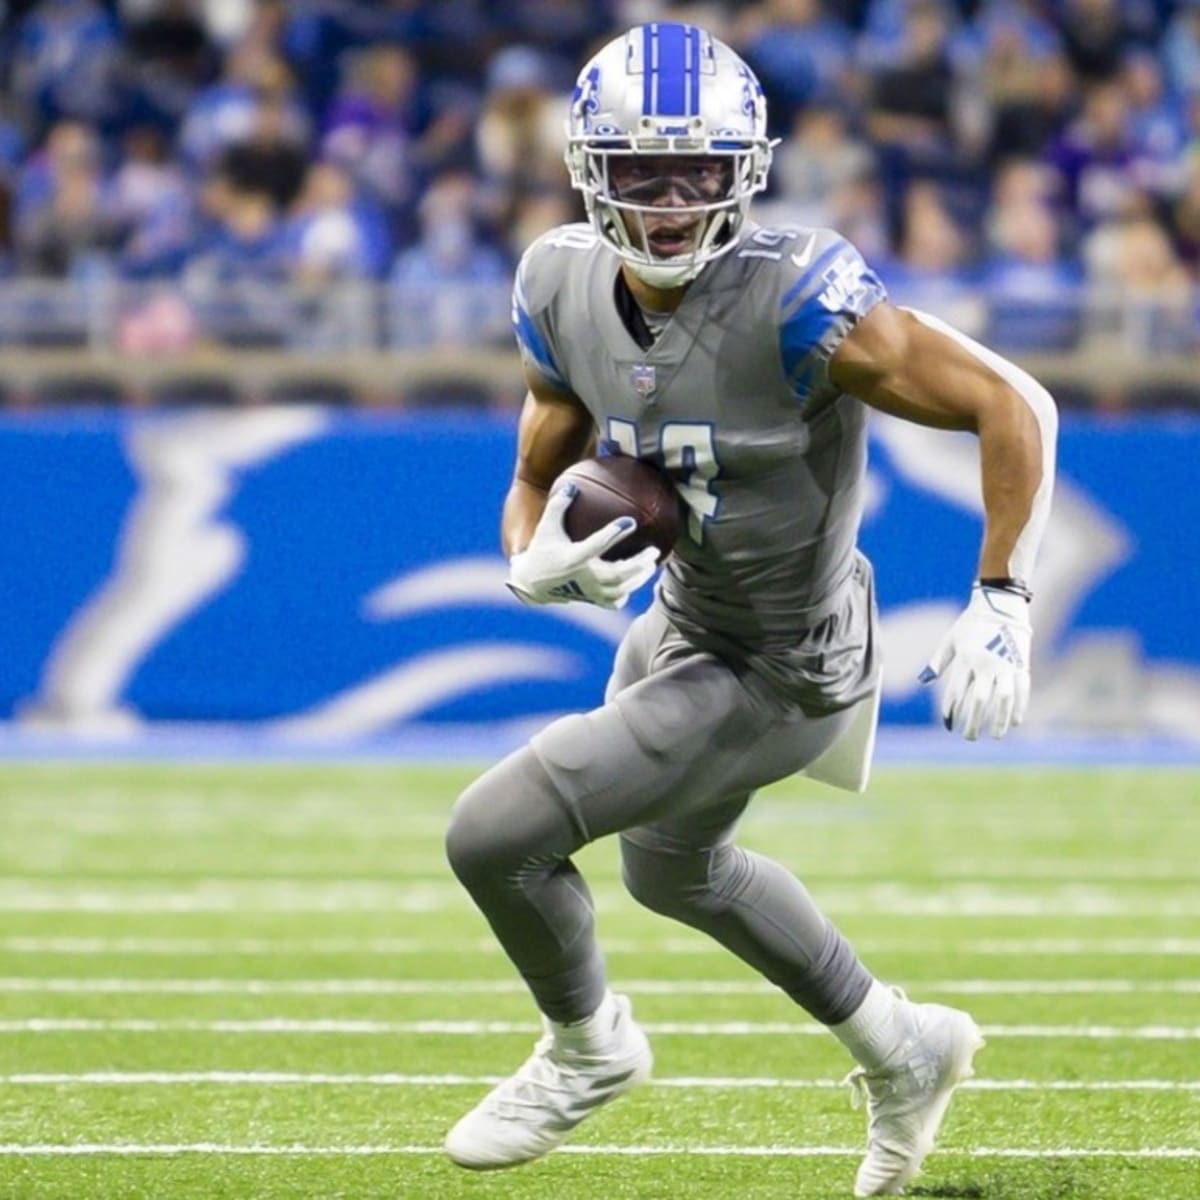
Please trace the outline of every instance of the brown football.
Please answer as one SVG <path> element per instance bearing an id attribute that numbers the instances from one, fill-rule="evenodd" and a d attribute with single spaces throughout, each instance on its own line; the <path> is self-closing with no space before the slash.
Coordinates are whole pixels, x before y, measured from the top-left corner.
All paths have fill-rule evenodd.
<path id="1" fill-rule="evenodd" d="M 552 490 L 557 490 L 567 482 L 573 483 L 577 491 L 565 514 L 564 527 L 571 540 L 581 540 L 619 517 L 632 516 L 639 522 L 636 530 L 605 553 L 603 557 L 610 560 L 625 559 L 652 545 L 659 549 L 663 558 L 671 551 L 681 531 L 682 502 L 676 489 L 665 473 L 648 461 L 619 454 L 593 457 L 574 464 L 557 478 Z"/>

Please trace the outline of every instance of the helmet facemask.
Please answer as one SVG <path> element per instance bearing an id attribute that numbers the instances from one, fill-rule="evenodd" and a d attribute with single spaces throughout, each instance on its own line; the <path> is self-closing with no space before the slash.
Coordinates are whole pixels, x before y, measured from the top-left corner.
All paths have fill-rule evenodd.
<path id="1" fill-rule="evenodd" d="M 577 138 L 567 153 L 574 184 L 582 191 L 591 221 L 602 238 L 647 284 L 663 288 L 679 287 L 697 276 L 703 267 L 733 247 L 753 194 L 764 186 L 770 149 L 766 141 L 652 136 L 636 138 Z"/>

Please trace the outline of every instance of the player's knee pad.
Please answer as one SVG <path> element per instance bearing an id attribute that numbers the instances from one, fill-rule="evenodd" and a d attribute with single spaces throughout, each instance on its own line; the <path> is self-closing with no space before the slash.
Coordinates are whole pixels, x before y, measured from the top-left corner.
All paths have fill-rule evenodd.
<path id="1" fill-rule="evenodd" d="M 460 795 L 452 809 L 445 839 L 445 850 L 447 859 L 456 876 L 465 884 L 480 874 L 492 869 L 497 847 L 491 832 L 487 813 L 487 788 L 480 788 L 478 779 Z"/>
<path id="2" fill-rule="evenodd" d="M 528 862 L 545 862 L 567 857 L 580 843 L 550 779 L 527 747 L 496 765 L 466 788 L 452 808 L 445 846 L 447 858 L 457 877 L 467 886 L 474 880 L 518 873 Z"/>

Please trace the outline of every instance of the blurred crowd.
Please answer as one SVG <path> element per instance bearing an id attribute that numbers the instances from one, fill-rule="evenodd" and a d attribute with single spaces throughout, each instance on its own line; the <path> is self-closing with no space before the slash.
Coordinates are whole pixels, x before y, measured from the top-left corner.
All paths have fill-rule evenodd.
<path id="1" fill-rule="evenodd" d="M 1140 347 L 1175 352 L 1196 344 L 1200 248 L 1200 0 L 763 0 L 757 3 L 675 3 L 647 0 L 17 0 L 0 6 L 0 277 L 295 283 L 299 287 L 366 278 L 399 290 L 457 284 L 506 286 L 516 255 L 543 229 L 582 217 L 561 162 L 567 97 L 581 61 L 622 27 L 656 18 L 692 20 L 731 42 L 755 67 L 769 96 L 772 132 L 783 140 L 760 216 L 835 226 L 857 243 L 899 299 L 942 312 L 1005 348 L 1060 350 L 1105 330 L 1104 304 L 1115 299 Z M 456 304 L 394 329 L 393 343 L 449 340 L 494 324 Z"/>

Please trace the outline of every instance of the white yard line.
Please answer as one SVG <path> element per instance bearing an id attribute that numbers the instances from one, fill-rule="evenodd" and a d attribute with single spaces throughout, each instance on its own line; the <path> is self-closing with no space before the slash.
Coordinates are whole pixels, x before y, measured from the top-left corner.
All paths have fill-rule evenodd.
<path id="1" fill-rule="evenodd" d="M 1007 849 L 1004 857 L 972 864 L 956 860 L 952 867 L 921 870 L 920 886 L 982 886 L 1023 882 L 1034 888 L 1049 886 L 1192 886 L 1195 882 L 1194 864 L 1189 861 L 1166 862 L 1161 858 L 1133 861 L 1093 861 L 1073 867 L 1054 860 L 1022 858 L 1020 846 Z M 308 855 L 287 847 L 274 847 L 274 870 L 295 884 L 309 878 L 325 882 L 343 872 L 348 861 L 356 861 L 369 874 L 382 877 L 392 886 L 447 881 L 440 839 L 424 851 L 388 853 L 391 847 L 403 844 L 396 829 L 372 835 L 327 831 L 322 835 L 324 850 Z M 93 881 L 97 878 L 145 880 L 145 854 L 100 853 L 86 842 L 55 828 L 26 833 L 0 857 L 0 870 L 7 879 L 35 885 Z M 814 866 L 810 851 L 762 840 L 746 847 L 785 859 L 814 887 L 877 887 L 895 866 L 884 861 Z M 185 861 L 174 847 L 178 865 L 194 875 L 214 868 L 219 849 L 195 845 Z M 239 846 L 239 863 L 257 848 L 238 841 L 241 831 L 233 829 L 225 835 Z M 196 830 L 165 836 L 163 841 L 196 840 Z M 141 831 L 130 831 L 131 840 L 146 841 Z"/>
<path id="2" fill-rule="evenodd" d="M 231 1156 L 330 1157 L 439 1156 L 445 1154 L 441 1146 L 405 1145 L 351 1145 L 335 1146 L 196 1143 L 136 1144 L 121 1143 L 107 1144 L 72 1143 L 60 1144 L 8 1144 L 0 1144 L 0 1156 L 37 1156 L 56 1157 L 107 1156 L 122 1157 Z M 863 1147 L 751 1145 L 741 1146 L 672 1145 L 619 1146 L 621 1145 L 566 1145 L 554 1153 L 587 1156 L 653 1157 L 672 1156 L 793 1158 L 860 1157 Z M 939 1157 L 1038 1159 L 1086 1159 L 1095 1158 L 1187 1160 L 1200 1158 L 1200 1147 L 1141 1147 L 1125 1149 L 1101 1147 L 1010 1147 L 957 1149 L 939 1147 Z"/>
<path id="3" fill-rule="evenodd" d="M 455 953 L 502 953 L 495 939 L 464 939 L 428 940 L 405 938 L 238 938 L 148 937 L 62 937 L 0 936 L 0 953 L 64 956 L 250 956 L 277 957 L 311 955 L 397 956 L 442 952 Z"/>
<path id="4" fill-rule="evenodd" d="M 338 937 L 305 939 L 253 937 L 207 938 L 165 936 L 157 937 L 13 936 L 0 937 L 0 952 L 60 956 L 283 956 L 322 955 L 389 956 L 460 953 L 502 955 L 500 945 L 492 938 L 368 938 Z M 863 953 L 897 953 L 1009 957 L 1093 955 L 1097 956 L 1200 957 L 1200 938 L 1085 938 L 981 939 L 956 941 L 856 939 L 854 946 Z M 609 954 L 645 954 L 655 956 L 724 956 L 728 953 L 714 941 L 689 938 L 636 939 L 606 936 L 602 946 Z"/>
<path id="5" fill-rule="evenodd" d="M 1200 956 L 1200 938 L 1060 938 L 1006 939 L 1001 938 L 970 940 L 949 946 L 924 943 L 911 947 L 928 952 L 946 951 L 998 956 L 1063 955 L 1161 956 Z M 878 950 L 887 949 L 887 943 L 879 942 Z M 907 949 L 899 945 L 898 951 Z"/>
<path id="6" fill-rule="evenodd" d="M 416 980 L 365 978 L 325 979 L 137 978 L 79 978 L 33 977 L 0 977 L 0 994 L 268 995 L 309 995 L 332 996 L 377 995 L 425 996 L 467 994 L 490 995 L 526 995 L 527 987 L 520 979 L 490 980 Z M 922 992 L 960 995 L 1173 994 L 1200 994 L 1200 979 L 1157 980 L 1103 979 L 1018 980 L 964 979 L 916 982 L 913 986 Z M 621 987 L 633 994 L 668 996 L 715 995 L 777 995 L 779 988 L 765 981 L 657 980 L 635 979 L 621 981 Z"/>
<path id="7" fill-rule="evenodd" d="M 277 879 L 265 880 L 195 879 L 185 887 L 65 885 L 60 877 L 54 881 L 7 879 L 0 887 L 0 912 L 149 913 L 223 912 L 356 913 L 368 912 L 453 913 L 470 910 L 469 898 L 456 884 L 439 882 L 405 884 L 382 881 Z M 825 908 L 835 915 L 917 916 L 935 918 L 1013 917 L 1036 918 L 1087 917 L 1095 918 L 1200 917 L 1200 899 L 1187 892 L 1177 896 L 1130 896 L 1122 886 L 1066 885 L 1038 891 L 1018 886 L 1005 889 L 969 885 L 928 888 L 891 883 L 877 883 L 860 888 L 845 884 L 821 889 L 818 897 Z M 593 891 L 598 906 L 607 910 L 633 904 L 621 889 L 600 886 Z"/>
<path id="8" fill-rule="evenodd" d="M 334 1074 L 326 1073 L 213 1071 L 205 1072 L 122 1072 L 52 1073 L 0 1075 L 0 1086 L 181 1086 L 210 1085 L 259 1087 L 264 1086 L 426 1087 L 492 1086 L 506 1078 L 499 1075 L 363 1073 Z M 1177 1081 L 1160 1079 L 1106 1080 L 1085 1080 L 973 1079 L 960 1086 L 967 1090 L 985 1092 L 1029 1091 L 1034 1092 L 1200 1092 L 1200 1080 Z M 756 1090 L 839 1090 L 846 1086 L 843 1080 L 760 1077 L 729 1077 L 703 1076 L 652 1078 L 645 1087 L 695 1091 Z"/>
<path id="9" fill-rule="evenodd" d="M 406 1021 L 271 1018 L 246 1020 L 36 1018 L 0 1020 L 0 1034 L 91 1033 L 119 1032 L 156 1034 L 188 1032 L 230 1034 L 337 1035 L 447 1035 L 452 1036 L 513 1035 L 535 1036 L 541 1029 L 531 1022 L 418 1020 Z M 1108 1040 L 1200 1040 L 1200 1026 L 1158 1025 L 1134 1026 L 1090 1025 L 983 1025 L 982 1032 L 989 1037 Z M 648 1022 L 641 1025 L 648 1034 L 687 1036 L 826 1036 L 826 1027 L 812 1023 L 766 1022 Z"/>

